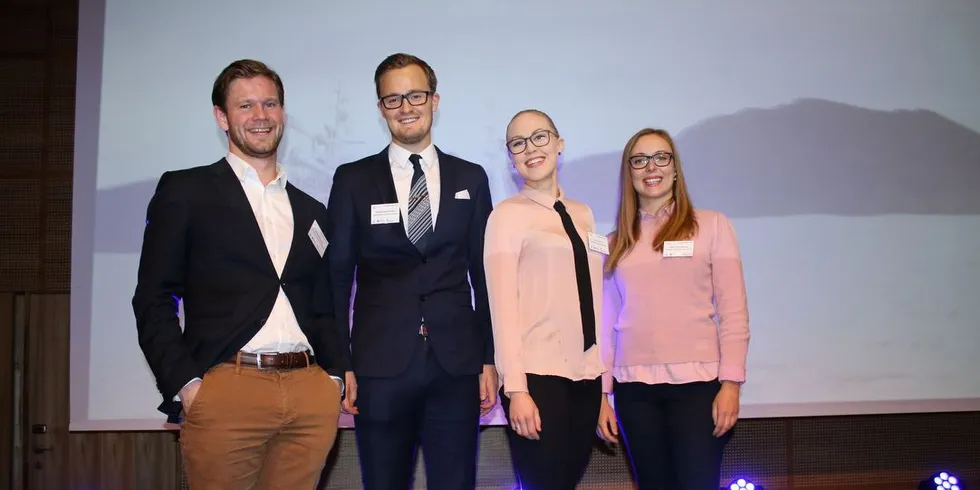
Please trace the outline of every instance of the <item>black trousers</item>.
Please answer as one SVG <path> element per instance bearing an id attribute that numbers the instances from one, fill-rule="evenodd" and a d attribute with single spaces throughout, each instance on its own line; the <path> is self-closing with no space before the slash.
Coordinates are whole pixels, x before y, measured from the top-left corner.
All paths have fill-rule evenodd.
<path id="1" fill-rule="evenodd" d="M 562 377 L 527 374 L 527 389 L 539 411 L 542 429 L 539 433 L 539 440 L 531 440 L 518 435 L 508 423 L 507 430 L 509 445 L 522 490 L 574 490 L 588 465 L 596 438 L 595 434 L 602 394 L 600 379 L 579 381 L 573 381 Z M 510 420 L 510 399 L 501 393 L 502 406 L 506 416 Z"/>
<path id="2" fill-rule="evenodd" d="M 424 457 L 427 487 L 434 490 L 473 490 L 476 481 L 480 404 L 478 375 L 453 376 L 444 371 L 431 350 L 428 340 L 418 337 L 410 367 L 404 373 L 392 378 L 358 377 L 357 406 L 360 414 L 355 417 L 355 432 L 362 474 L 362 488 L 369 490 L 408 489 L 412 487 L 417 449 L 421 445 Z"/>
<path id="3" fill-rule="evenodd" d="M 709 381 L 675 385 L 665 384 L 652 385 L 635 382 L 614 384 L 615 408 L 639 490 L 716 490 L 721 487 L 720 476 L 723 451 L 732 434 L 732 430 L 721 437 L 713 437 L 714 424 L 712 413 L 713 402 L 721 387 L 720 381 Z"/>

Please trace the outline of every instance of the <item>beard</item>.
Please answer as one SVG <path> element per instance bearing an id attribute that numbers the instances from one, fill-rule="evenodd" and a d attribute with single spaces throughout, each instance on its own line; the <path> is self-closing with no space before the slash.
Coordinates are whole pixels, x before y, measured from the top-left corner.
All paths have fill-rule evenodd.
<path id="1" fill-rule="evenodd" d="M 388 125 L 393 139 L 397 142 L 403 145 L 414 145 L 422 142 L 429 136 L 431 129 L 431 117 L 428 123 L 409 129 L 399 127 L 397 123 Z"/>
<path id="2" fill-rule="evenodd" d="M 283 135 L 282 125 L 272 126 L 269 136 L 262 138 L 249 137 L 251 136 L 247 129 L 243 127 L 235 128 L 229 132 L 230 140 L 246 155 L 255 158 L 269 158 L 276 154 Z"/>

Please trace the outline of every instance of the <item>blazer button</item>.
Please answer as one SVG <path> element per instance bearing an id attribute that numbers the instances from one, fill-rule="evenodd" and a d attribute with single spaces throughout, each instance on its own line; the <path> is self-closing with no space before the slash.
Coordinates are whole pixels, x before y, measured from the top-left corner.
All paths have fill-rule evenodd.
<path id="1" fill-rule="evenodd" d="M 267 320 L 267 318 L 264 318 L 259 321 L 260 326 L 264 326 L 266 324 Z"/>
<path id="2" fill-rule="evenodd" d="M 426 301 L 426 297 L 425 295 L 421 295 L 420 297 L 420 301 L 424 302 Z"/>
<path id="3" fill-rule="evenodd" d="M 426 256 L 422 256 L 422 258 L 421 259 L 423 263 L 427 263 L 428 260 Z"/>

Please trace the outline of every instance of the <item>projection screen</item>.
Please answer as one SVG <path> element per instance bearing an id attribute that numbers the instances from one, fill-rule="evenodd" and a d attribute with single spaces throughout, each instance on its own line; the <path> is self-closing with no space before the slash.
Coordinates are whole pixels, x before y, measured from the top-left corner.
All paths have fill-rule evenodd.
<path id="1" fill-rule="evenodd" d="M 760 1 L 712 4 L 710 8 L 679 2 L 450 1 L 376 2 L 130 2 L 119 0 L 81 0 L 80 16 L 72 277 L 71 430 L 151 430 L 168 428 L 156 407 L 162 400 L 139 349 L 131 303 L 147 202 L 162 171 L 214 163 L 227 150 L 210 105 L 211 83 L 222 68 L 239 57 L 264 60 L 280 73 L 286 86 L 287 131 L 280 154 L 292 182 L 325 203 L 336 166 L 381 150 L 389 139 L 375 104 L 373 69 L 388 54 L 407 51 L 428 61 L 438 74 L 441 99 L 433 140 L 442 150 L 481 164 L 488 173 L 495 203 L 518 191 L 503 143 L 505 127 L 514 112 L 533 107 L 550 113 L 566 141 L 559 176 L 567 194 L 591 205 L 602 233 L 610 231 L 616 207 L 619 155 L 629 135 L 646 126 L 667 128 L 675 137 L 696 206 L 721 211 L 733 220 L 743 255 L 752 329 L 742 413 L 746 417 L 980 410 L 980 361 L 971 356 L 980 344 L 980 258 L 980 32 L 980 4 L 966 0 L 935 3 L 884 0 L 799 3 Z M 484 423 L 501 423 L 499 408 Z"/>

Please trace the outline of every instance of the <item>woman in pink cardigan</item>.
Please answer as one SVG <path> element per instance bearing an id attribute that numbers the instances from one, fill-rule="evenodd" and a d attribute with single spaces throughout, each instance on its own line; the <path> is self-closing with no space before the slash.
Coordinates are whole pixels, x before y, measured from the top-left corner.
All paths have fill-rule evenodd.
<path id="1" fill-rule="evenodd" d="M 744 381 L 749 333 L 747 305 L 740 254 L 734 229 L 722 213 L 693 208 L 672 138 L 665 130 L 645 129 L 635 134 L 624 147 L 621 169 L 621 198 L 615 231 L 609 236 L 610 254 L 606 257 L 602 333 L 603 364 L 608 368 L 603 377 L 603 391 L 598 428 L 599 436 L 613 443 L 617 438 L 617 417 L 640 490 L 717 490 L 720 486 L 720 470 L 723 452 L 739 413 L 740 386 Z M 614 395 L 615 411 L 607 397 Z"/>

